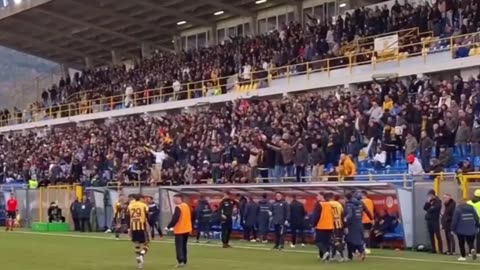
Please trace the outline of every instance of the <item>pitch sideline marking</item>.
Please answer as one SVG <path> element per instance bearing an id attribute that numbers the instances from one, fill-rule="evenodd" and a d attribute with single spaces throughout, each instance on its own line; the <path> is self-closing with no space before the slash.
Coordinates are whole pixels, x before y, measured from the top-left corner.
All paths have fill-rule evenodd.
<path id="1" fill-rule="evenodd" d="M 418 262 L 431 263 L 443 263 L 457 265 L 466 265 L 479 266 L 480 264 L 476 263 L 466 262 L 460 262 L 440 260 L 419 259 L 413 258 L 400 257 L 384 256 L 372 255 L 368 255 L 368 257 L 379 259 L 391 260 L 406 261 Z M 18 234 L 30 234 L 37 235 L 54 236 L 75 238 L 94 239 L 112 240 L 116 240 L 116 238 L 112 238 L 100 236 L 88 235 L 65 234 L 57 233 L 45 233 L 37 232 L 17 231 L 12 232 Z M 240 249 L 252 250 L 271 251 L 271 248 L 266 248 L 251 246 L 239 245 L 234 247 Z M 299 250 L 292 250 L 288 249 L 283 252 L 295 253 L 314 254 L 318 253 L 313 251 Z M 190 245 L 210 247 L 215 247 L 220 248 L 221 246 L 213 244 L 201 243 L 189 243 Z M 175 243 L 171 240 L 165 240 L 158 241 L 160 240 L 154 240 L 151 242 L 162 244 L 170 244 Z M 127 239 L 118 239 L 124 241 L 130 241 Z M 2 233 L 10 233 L 8 232 L 0 231 Z"/>

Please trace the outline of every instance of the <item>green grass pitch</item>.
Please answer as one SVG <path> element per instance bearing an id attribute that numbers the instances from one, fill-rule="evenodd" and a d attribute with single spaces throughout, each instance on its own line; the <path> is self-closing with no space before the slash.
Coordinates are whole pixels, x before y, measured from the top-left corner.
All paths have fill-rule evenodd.
<path id="1" fill-rule="evenodd" d="M 324 264 L 317 259 L 316 252 L 314 246 L 292 249 L 288 248 L 284 251 L 270 251 L 271 245 L 250 243 L 234 242 L 234 249 L 222 249 L 217 241 L 210 244 L 189 244 L 189 263 L 187 269 L 206 270 L 234 269 L 249 270 L 298 270 L 321 269 L 342 270 L 346 269 L 363 270 L 454 270 L 480 269 L 480 263 L 471 261 L 463 263 L 456 261 L 457 257 L 451 257 L 404 251 L 374 250 L 365 262 L 358 261 L 343 263 L 333 263 Z M 34 233 L 26 231 L 11 232 L 7 233 L 0 231 L 0 259 L 2 269 L 11 270 L 119 270 L 136 269 L 133 246 L 123 235 L 123 241 L 114 241 L 112 234 L 46 233 Z M 145 269 L 172 269 L 175 264 L 175 258 L 174 247 L 171 239 L 167 238 L 160 241 L 151 242 L 150 251 L 146 258 Z"/>

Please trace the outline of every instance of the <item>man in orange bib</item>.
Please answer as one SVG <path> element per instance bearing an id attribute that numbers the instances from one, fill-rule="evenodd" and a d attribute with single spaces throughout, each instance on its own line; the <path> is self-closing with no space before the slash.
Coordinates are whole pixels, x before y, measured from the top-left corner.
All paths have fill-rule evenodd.
<path id="1" fill-rule="evenodd" d="M 178 194 L 174 196 L 174 200 L 176 207 L 171 221 L 167 227 L 169 229 L 173 228 L 175 243 L 177 262 L 176 268 L 181 268 L 186 266 L 187 262 L 187 243 L 189 236 L 192 231 L 192 223 L 191 212 L 190 208 L 184 201 L 182 195 Z"/>
<path id="2" fill-rule="evenodd" d="M 320 258 L 324 261 L 328 261 L 330 257 L 331 243 L 331 239 L 334 228 L 334 211 L 331 204 L 325 200 L 324 194 L 319 194 L 317 197 L 318 201 L 313 212 L 312 224 L 316 224 L 315 242 L 319 250 L 319 254 Z"/>
<path id="3" fill-rule="evenodd" d="M 364 240 L 366 248 L 365 250 L 367 254 L 371 253 L 369 249 L 371 245 L 370 242 L 371 233 L 373 228 L 374 214 L 374 202 L 369 198 L 366 196 L 368 195 L 366 191 L 362 191 L 362 197 L 363 207 L 372 215 L 371 218 L 364 212 L 362 217 L 362 221 L 364 229 Z"/>

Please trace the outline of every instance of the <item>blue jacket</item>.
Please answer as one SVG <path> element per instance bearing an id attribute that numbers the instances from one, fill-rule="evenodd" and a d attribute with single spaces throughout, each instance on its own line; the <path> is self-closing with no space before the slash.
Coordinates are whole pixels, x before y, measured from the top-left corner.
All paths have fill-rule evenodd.
<path id="1" fill-rule="evenodd" d="M 288 205 L 284 200 L 281 200 L 277 201 L 273 201 L 275 202 L 271 205 L 272 219 L 272 224 L 277 225 L 284 225 L 285 221 L 289 221 L 290 219 L 290 213 Z"/>
<path id="2" fill-rule="evenodd" d="M 258 220 L 259 224 L 267 224 L 269 223 L 271 207 L 271 203 L 267 200 L 265 199 L 263 199 L 258 202 L 259 210 Z"/>
<path id="3" fill-rule="evenodd" d="M 475 210 L 472 206 L 467 204 L 457 206 L 455 211 L 452 222 L 452 231 L 459 235 L 470 236 L 476 235 L 479 224 L 479 218 Z"/>
<path id="4" fill-rule="evenodd" d="M 346 235 L 346 242 L 353 245 L 363 245 L 364 242 L 363 231 L 364 230 L 362 222 L 363 213 L 364 211 L 362 202 L 357 199 L 353 198 L 346 202 L 345 213 L 345 226 L 348 231 Z"/>
<path id="5" fill-rule="evenodd" d="M 159 219 L 160 214 L 160 210 L 158 206 L 154 203 L 152 203 L 148 205 L 148 215 L 149 221 L 153 222 L 157 222 Z"/>
<path id="6" fill-rule="evenodd" d="M 207 200 L 202 199 L 198 201 L 196 211 L 196 219 L 197 219 L 199 223 L 210 223 L 210 222 L 212 218 L 212 210 Z"/>
<path id="7" fill-rule="evenodd" d="M 86 202 L 81 202 L 79 206 L 80 206 L 79 213 L 79 218 L 84 219 L 90 219 L 90 216 L 93 206 L 90 202 L 90 201 L 87 200 Z"/>
<path id="8" fill-rule="evenodd" d="M 245 208 L 243 219 L 245 227 L 246 226 L 255 226 L 257 223 L 257 219 L 259 215 L 259 207 L 257 203 L 253 201 L 249 201 L 251 202 L 246 203 Z"/>

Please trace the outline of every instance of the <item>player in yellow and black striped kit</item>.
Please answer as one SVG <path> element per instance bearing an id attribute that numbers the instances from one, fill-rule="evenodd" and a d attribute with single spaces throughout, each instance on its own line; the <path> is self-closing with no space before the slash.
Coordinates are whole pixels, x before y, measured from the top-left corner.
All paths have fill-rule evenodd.
<path id="1" fill-rule="evenodd" d="M 129 232 L 130 236 L 135 248 L 136 258 L 138 264 L 138 268 L 141 269 L 143 268 L 145 256 L 149 249 L 149 238 L 148 233 L 149 229 L 148 222 L 148 206 L 142 201 L 143 199 L 142 195 L 136 193 L 133 198 L 128 207 L 129 216 L 130 222 Z"/>
<path id="2" fill-rule="evenodd" d="M 128 227 L 129 220 L 128 217 L 129 216 L 128 209 L 128 203 L 125 199 L 124 195 L 120 195 L 118 200 L 114 207 L 114 220 L 115 236 L 118 240 L 122 232 L 124 233 Z"/>
<path id="3" fill-rule="evenodd" d="M 337 253 L 340 255 L 340 261 L 342 262 L 345 260 L 344 255 L 345 244 L 344 239 L 344 225 L 343 221 L 344 213 L 344 206 L 338 201 L 340 200 L 339 196 L 334 196 L 333 193 L 328 193 L 325 197 L 327 201 L 331 204 L 333 212 L 334 229 L 332 237 L 332 250 L 331 254 L 332 254 L 331 258 L 334 258 Z"/>

